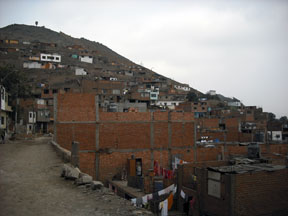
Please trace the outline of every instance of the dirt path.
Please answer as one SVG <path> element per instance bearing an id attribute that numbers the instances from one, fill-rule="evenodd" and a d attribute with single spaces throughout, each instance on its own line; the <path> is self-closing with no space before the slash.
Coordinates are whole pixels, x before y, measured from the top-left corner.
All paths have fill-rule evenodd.
<path id="1" fill-rule="evenodd" d="M 67 181 L 60 177 L 61 168 L 63 163 L 58 157 L 48 142 L 49 137 L 42 137 L 34 140 L 24 141 L 17 141 L 6 144 L 0 144 L 0 215 L 27 216 L 32 215 L 43 216 L 49 215 L 53 216 L 57 215 L 61 216 L 86 215 L 137 215 L 150 214 L 144 210 L 131 206 L 130 202 L 115 195 L 107 190 L 106 188 L 102 191 L 92 191 L 83 187 L 76 187 L 73 182 Z"/>

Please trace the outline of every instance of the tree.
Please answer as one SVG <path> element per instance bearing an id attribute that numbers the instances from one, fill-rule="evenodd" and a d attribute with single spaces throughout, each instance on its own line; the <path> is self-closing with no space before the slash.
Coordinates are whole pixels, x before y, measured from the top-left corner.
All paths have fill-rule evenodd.
<path id="1" fill-rule="evenodd" d="M 35 21 L 35 25 L 38 26 L 38 21 Z"/>
<path id="2" fill-rule="evenodd" d="M 186 97 L 187 100 L 191 102 L 192 101 L 197 101 L 198 100 L 198 96 L 193 92 L 189 92 Z"/>
<path id="3" fill-rule="evenodd" d="M 282 116 L 279 120 L 283 123 L 287 123 L 288 121 L 288 120 L 287 116 Z"/>
<path id="4" fill-rule="evenodd" d="M 27 83 L 27 78 L 25 73 L 21 71 L 15 69 L 15 67 L 11 65 L 7 65 L 3 67 L 0 67 L 0 85 L 4 86 L 7 92 L 9 92 L 11 95 L 12 100 L 17 98 L 18 97 L 29 97 L 31 94 L 31 88 Z"/>
<path id="5" fill-rule="evenodd" d="M 276 117 L 274 113 L 268 113 L 268 121 L 272 121 L 276 119 Z"/>

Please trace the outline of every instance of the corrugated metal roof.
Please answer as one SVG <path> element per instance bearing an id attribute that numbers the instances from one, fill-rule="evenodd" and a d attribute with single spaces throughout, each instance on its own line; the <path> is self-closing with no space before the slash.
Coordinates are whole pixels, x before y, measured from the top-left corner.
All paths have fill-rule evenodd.
<path id="1" fill-rule="evenodd" d="M 276 165 L 270 164 L 260 163 L 258 164 L 242 164 L 227 166 L 212 167 L 208 167 L 209 170 L 212 170 L 217 172 L 226 173 L 230 173 L 239 174 L 248 172 L 267 171 L 274 171 L 284 169 L 287 167 L 283 165 Z"/>

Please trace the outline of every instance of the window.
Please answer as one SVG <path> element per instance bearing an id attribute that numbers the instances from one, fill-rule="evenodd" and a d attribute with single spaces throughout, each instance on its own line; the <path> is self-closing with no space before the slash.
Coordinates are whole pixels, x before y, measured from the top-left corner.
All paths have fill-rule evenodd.
<path id="1" fill-rule="evenodd" d="M 219 124 L 219 128 L 222 130 L 225 130 L 226 129 L 226 125 L 224 124 Z"/>
<path id="2" fill-rule="evenodd" d="M 208 171 L 208 195 L 218 198 L 221 198 L 221 174 L 218 172 Z"/>
<path id="3" fill-rule="evenodd" d="M 56 57 L 56 60 L 59 60 L 59 57 Z"/>
<path id="4" fill-rule="evenodd" d="M 49 89 L 44 89 L 44 94 L 49 94 Z"/>
<path id="5" fill-rule="evenodd" d="M 1 117 L 1 124 L 4 125 L 5 123 L 5 119 L 2 115 Z"/>
<path id="6" fill-rule="evenodd" d="M 53 94 L 58 93 L 58 90 L 56 89 L 54 89 L 52 90 Z"/>
<path id="7" fill-rule="evenodd" d="M 113 89 L 112 93 L 115 94 L 120 94 L 120 90 L 118 89 Z"/>
<path id="8" fill-rule="evenodd" d="M 194 110 L 197 110 L 197 107 L 194 107 Z"/>
<path id="9" fill-rule="evenodd" d="M 42 56 L 42 59 L 46 59 L 46 56 Z"/>
<path id="10" fill-rule="evenodd" d="M 69 92 L 70 90 L 70 88 L 64 88 L 65 93 L 66 92 Z"/>
<path id="11" fill-rule="evenodd" d="M 29 118 L 32 118 L 32 112 L 29 113 Z"/>

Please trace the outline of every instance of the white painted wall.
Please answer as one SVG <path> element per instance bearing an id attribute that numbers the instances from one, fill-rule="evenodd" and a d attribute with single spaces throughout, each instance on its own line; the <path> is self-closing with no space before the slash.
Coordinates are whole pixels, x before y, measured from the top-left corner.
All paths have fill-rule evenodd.
<path id="1" fill-rule="evenodd" d="M 45 100 L 43 99 L 37 99 L 37 104 L 40 105 L 45 105 Z"/>
<path id="2" fill-rule="evenodd" d="M 87 75 L 87 72 L 82 68 L 76 68 L 75 71 L 75 75 Z"/>
<path id="3" fill-rule="evenodd" d="M 41 64 L 37 62 L 24 62 L 23 64 L 23 68 L 27 68 L 31 69 L 35 68 L 40 69 L 41 68 Z"/>
<path id="4" fill-rule="evenodd" d="M 191 88 L 186 86 L 174 85 L 174 86 L 176 89 L 186 91 L 190 91 Z"/>
<path id="5" fill-rule="evenodd" d="M 233 101 L 235 102 L 228 102 L 228 106 L 239 107 L 241 106 L 241 102 Z"/>
<path id="6" fill-rule="evenodd" d="M 50 62 L 61 62 L 61 56 L 57 54 L 45 54 L 41 53 L 40 56 L 41 61 Z"/>
<path id="7" fill-rule="evenodd" d="M 93 63 L 93 57 L 87 56 L 79 56 L 80 61 L 83 62 L 89 63 Z"/>
<path id="8" fill-rule="evenodd" d="M 0 86 L 1 98 L 1 110 L 5 110 L 5 97 L 6 91 L 4 87 L 5 86 Z"/>
<path id="9" fill-rule="evenodd" d="M 272 140 L 275 141 L 282 141 L 282 131 L 272 131 Z"/>
<path id="10" fill-rule="evenodd" d="M 36 123 L 36 112 L 29 112 L 28 115 L 29 115 L 28 118 L 28 122 L 34 124 L 32 123 Z"/>

